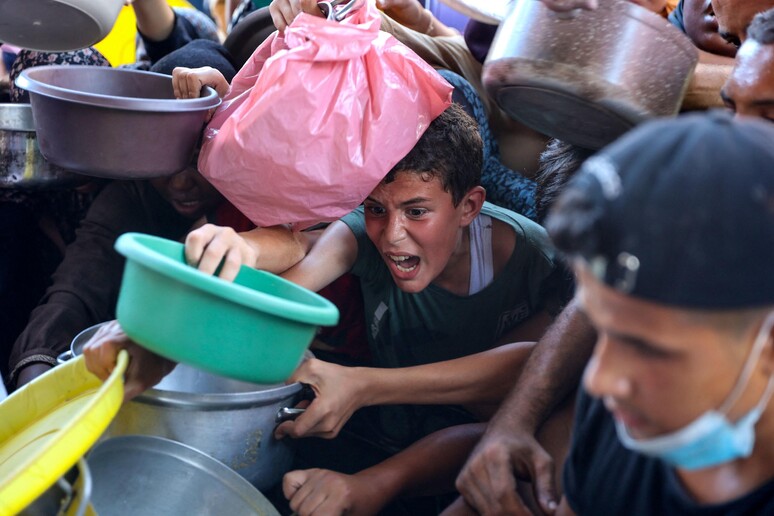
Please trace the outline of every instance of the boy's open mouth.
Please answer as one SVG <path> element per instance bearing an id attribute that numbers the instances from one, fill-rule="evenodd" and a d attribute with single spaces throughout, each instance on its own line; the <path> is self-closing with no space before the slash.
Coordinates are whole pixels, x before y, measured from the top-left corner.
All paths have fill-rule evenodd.
<path id="1" fill-rule="evenodd" d="M 419 257 L 410 255 L 387 255 L 389 259 L 393 262 L 398 271 L 406 273 L 412 271 L 416 268 L 419 263 Z"/>

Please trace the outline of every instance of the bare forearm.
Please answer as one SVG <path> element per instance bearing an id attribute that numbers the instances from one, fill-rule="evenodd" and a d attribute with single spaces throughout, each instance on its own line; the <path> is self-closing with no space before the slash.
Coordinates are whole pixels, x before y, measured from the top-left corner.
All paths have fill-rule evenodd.
<path id="1" fill-rule="evenodd" d="M 282 273 L 303 259 L 308 252 L 311 245 L 310 241 L 304 233 L 292 230 L 286 226 L 274 226 L 270 227 L 259 228 L 239 234 L 256 252 L 256 260 L 252 267 L 277 274 Z"/>
<path id="2" fill-rule="evenodd" d="M 360 376 L 364 378 L 368 385 L 363 390 L 368 393 L 369 404 L 474 404 L 499 402 L 513 383 L 530 353 L 533 343 L 514 343 L 494 348 L 484 352 L 452 360 L 412 367 L 395 369 L 362 369 Z"/>
<path id="3" fill-rule="evenodd" d="M 700 60 L 689 84 L 681 107 L 682 111 L 701 110 L 723 107 L 723 102 L 720 96 L 720 91 L 730 75 L 733 68 L 734 59 L 718 56 L 700 50 Z"/>
<path id="4" fill-rule="evenodd" d="M 166 0 L 134 0 L 133 5 L 137 21 L 137 27 L 139 32 L 148 39 L 154 41 L 163 41 L 170 35 L 174 27 L 175 15 L 171 7 L 167 4 Z"/>
<path id="5" fill-rule="evenodd" d="M 424 496 L 453 491 L 455 477 L 465 461 L 468 455 L 480 438 L 485 428 L 484 423 L 450 427 L 436 432 L 422 439 L 403 451 L 372 467 L 362 471 L 357 475 L 380 487 L 380 492 L 384 495 L 383 504 L 400 496 Z"/>
<path id="6" fill-rule="evenodd" d="M 537 343 L 512 391 L 508 395 L 490 424 L 494 431 L 521 428 L 534 432 L 557 405 L 570 393 L 574 391 L 579 382 L 584 368 L 592 353 L 595 340 L 595 332 L 584 314 L 579 309 L 574 299 L 560 315 L 541 340 Z"/>

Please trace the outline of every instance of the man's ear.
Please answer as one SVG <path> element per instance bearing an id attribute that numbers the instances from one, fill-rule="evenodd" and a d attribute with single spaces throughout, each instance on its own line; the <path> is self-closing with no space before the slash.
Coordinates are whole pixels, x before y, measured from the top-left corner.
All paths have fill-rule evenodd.
<path id="1" fill-rule="evenodd" d="M 765 370 L 769 375 L 774 374 L 774 325 L 768 319 L 774 317 L 774 312 L 770 312 L 767 318 L 762 325 L 766 326 L 770 325 L 768 329 L 768 336 L 767 334 L 768 341 L 761 356 L 761 360 L 764 366 Z"/>
<path id="2" fill-rule="evenodd" d="M 486 197 L 485 189 L 481 186 L 477 186 L 469 190 L 460 203 L 462 210 L 462 218 L 460 222 L 460 227 L 465 227 L 472 223 L 472 222 L 479 213 L 482 207 Z"/>

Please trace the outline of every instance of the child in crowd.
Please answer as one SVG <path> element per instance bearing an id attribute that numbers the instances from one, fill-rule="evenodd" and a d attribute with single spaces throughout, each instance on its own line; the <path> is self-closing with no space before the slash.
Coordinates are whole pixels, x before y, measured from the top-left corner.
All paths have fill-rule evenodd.
<path id="1" fill-rule="evenodd" d="M 415 147 L 390 172 L 358 210 L 329 226 L 302 260 L 283 273 L 283 277 L 316 291 L 350 270 L 360 278 L 374 368 L 349 368 L 313 359 L 305 362 L 290 380 L 310 384 L 317 395 L 302 416 L 277 428 L 277 436 L 334 438 L 356 409 L 370 405 L 383 405 L 372 420 L 375 431 L 367 437 L 383 452 L 383 457 L 440 428 L 484 417 L 498 404 L 532 347 L 522 342 L 537 340 L 561 303 L 563 275 L 543 229 L 526 218 L 485 203 L 485 190 L 479 185 L 483 145 L 474 122 L 459 106 L 453 105 L 433 121 Z M 186 241 L 186 257 L 191 264 L 210 274 L 225 260 L 220 276 L 233 279 L 240 264 L 256 265 L 255 258 L 288 251 L 287 245 L 303 247 L 304 243 L 256 244 L 254 231 L 240 234 L 229 229 L 208 225 L 190 234 Z M 85 349 L 89 369 L 104 377 L 114 365 L 118 350 L 130 345 L 125 336 L 114 333 L 95 338 Z M 135 346 L 131 353 L 150 355 Z"/>

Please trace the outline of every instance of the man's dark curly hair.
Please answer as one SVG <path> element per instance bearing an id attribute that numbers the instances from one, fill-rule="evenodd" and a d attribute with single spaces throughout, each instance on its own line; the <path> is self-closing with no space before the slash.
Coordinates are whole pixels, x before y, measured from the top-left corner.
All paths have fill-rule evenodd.
<path id="1" fill-rule="evenodd" d="M 761 44 L 768 45 L 774 43 L 774 9 L 770 9 L 756 15 L 753 19 L 747 31 L 747 37 Z"/>
<path id="2" fill-rule="evenodd" d="M 543 221 L 547 215 L 550 208 L 556 199 L 563 190 L 566 184 L 575 174 L 586 159 L 592 155 L 594 151 L 580 147 L 555 139 L 551 139 L 540 156 L 538 169 L 535 180 L 537 185 L 536 190 L 536 201 L 538 221 Z"/>
<path id="3" fill-rule="evenodd" d="M 439 178 L 445 191 L 451 194 L 454 206 L 458 205 L 471 188 L 480 185 L 483 162 L 483 144 L 476 121 L 465 112 L 458 104 L 453 104 L 431 123 L 418 142 L 408 154 L 396 164 L 384 178 L 383 183 L 393 182 L 398 172 L 408 172 L 421 175 L 423 179 L 428 181 L 435 177 Z"/>

